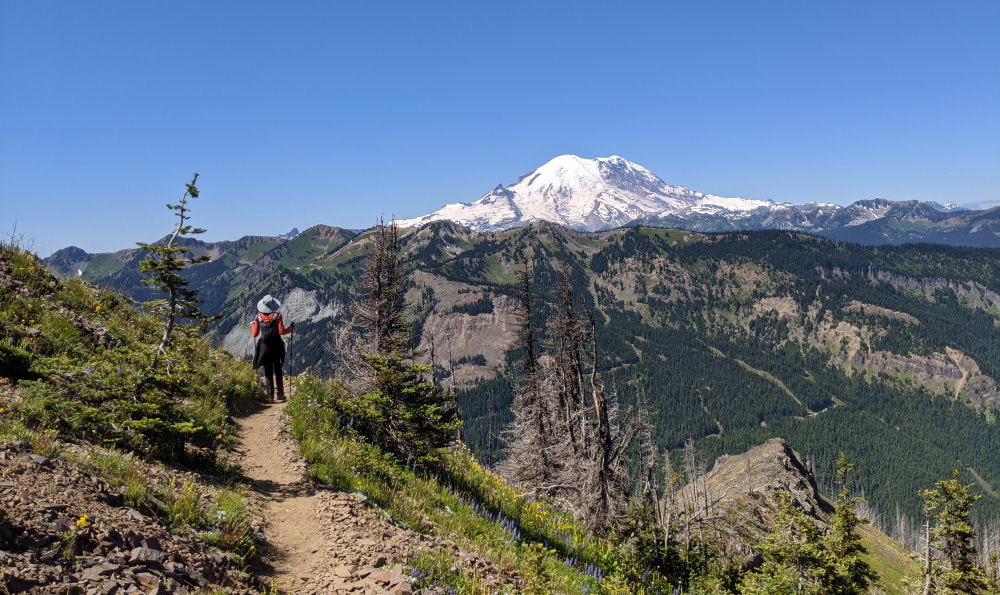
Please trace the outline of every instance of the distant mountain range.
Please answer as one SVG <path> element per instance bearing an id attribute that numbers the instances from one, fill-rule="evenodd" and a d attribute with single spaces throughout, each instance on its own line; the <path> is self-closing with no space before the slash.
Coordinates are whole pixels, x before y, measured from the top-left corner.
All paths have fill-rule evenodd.
<path id="1" fill-rule="evenodd" d="M 842 240 L 868 244 L 894 244 L 920 242 L 993 247 L 1000 246 L 1000 208 L 979 211 L 961 208 L 953 203 L 910 201 L 862 200 L 845 207 L 831 203 L 796 204 L 717 196 L 666 183 L 646 168 L 618 156 L 588 159 L 573 155 L 560 155 L 508 186 L 499 185 L 475 202 L 450 204 L 431 214 L 399 221 L 400 226 L 418 226 L 434 221 L 448 220 L 480 232 L 493 232 L 520 227 L 542 220 L 580 231 L 599 231 L 624 226 L 670 227 L 705 232 L 775 229 L 804 231 Z"/>

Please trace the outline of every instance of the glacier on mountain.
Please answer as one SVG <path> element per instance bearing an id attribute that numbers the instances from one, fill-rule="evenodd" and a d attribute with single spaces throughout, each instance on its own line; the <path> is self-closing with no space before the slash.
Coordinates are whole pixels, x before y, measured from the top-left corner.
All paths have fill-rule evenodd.
<path id="1" fill-rule="evenodd" d="M 439 220 L 449 220 L 479 231 L 494 231 L 527 225 L 542 220 L 559 224 L 572 229 L 592 231 L 621 226 L 642 218 L 685 214 L 739 217 L 762 209 L 769 210 L 783 205 L 769 201 L 723 197 L 697 192 L 682 186 L 669 185 L 647 169 L 618 156 L 588 159 L 573 155 L 561 155 L 520 178 L 510 186 L 499 186 L 473 203 L 452 203 L 429 215 L 397 221 L 400 226 L 416 226 Z"/>

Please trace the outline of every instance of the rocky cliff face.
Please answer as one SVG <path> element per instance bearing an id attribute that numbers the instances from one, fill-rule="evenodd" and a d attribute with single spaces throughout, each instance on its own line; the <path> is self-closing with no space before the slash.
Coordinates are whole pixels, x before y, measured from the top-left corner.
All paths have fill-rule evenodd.
<path id="1" fill-rule="evenodd" d="M 994 379 L 981 373 L 979 366 L 974 360 L 954 349 L 946 348 L 945 353 L 933 353 L 927 356 L 905 356 L 882 351 L 868 353 L 860 351 L 849 357 L 845 355 L 841 357 L 841 362 L 854 368 L 898 375 L 901 379 L 919 383 L 932 391 L 958 400 L 962 400 L 980 410 L 984 404 L 994 408 L 1000 407 L 1000 392 Z"/>
<path id="2" fill-rule="evenodd" d="M 774 438 L 745 453 L 720 457 L 706 476 L 687 485 L 680 491 L 680 501 L 686 510 L 695 512 L 682 514 L 679 520 L 694 531 L 703 530 L 709 534 L 717 534 L 721 541 L 747 567 L 754 565 L 759 558 L 753 547 L 773 530 L 773 522 L 778 506 L 780 492 L 789 492 L 793 505 L 805 511 L 820 527 L 825 527 L 825 519 L 831 508 L 819 494 L 811 466 L 781 438 Z"/>
<path id="3" fill-rule="evenodd" d="M 994 408 L 1000 407 L 1000 389 L 995 379 L 983 373 L 976 360 L 960 350 L 949 346 L 926 354 L 900 353 L 875 347 L 890 335 L 886 322 L 898 322 L 910 326 L 921 326 L 920 319 L 908 313 L 854 300 L 843 307 L 843 312 L 858 315 L 857 319 L 849 321 L 834 319 L 823 303 L 813 302 L 804 312 L 795 300 L 788 297 L 768 297 L 753 305 L 751 321 L 771 315 L 786 322 L 797 340 L 831 354 L 830 362 L 849 373 L 866 372 L 896 377 L 899 381 L 917 384 L 933 393 L 958 400 L 981 410 L 984 404 Z M 933 301 L 936 290 L 950 293 L 965 301 L 967 307 L 988 311 L 994 308 L 994 300 L 1000 296 L 978 283 L 959 283 L 942 279 L 912 279 L 884 272 L 868 272 L 865 277 L 872 283 L 886 283 Z"/>

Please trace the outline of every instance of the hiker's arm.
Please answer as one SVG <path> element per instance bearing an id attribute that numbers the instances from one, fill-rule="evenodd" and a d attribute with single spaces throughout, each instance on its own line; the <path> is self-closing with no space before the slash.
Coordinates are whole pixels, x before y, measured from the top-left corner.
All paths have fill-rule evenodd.
<path id="1" fill-rule="evenodd" d="M 285 327 L 284 324 L 283 318 L 279 313 L 278 318 L 278 330 L 280 335 L 285 335 L 291 333 L 295 329 L 295 325 L 293 322 L 289 327 Z"/>
<path id="2" fill-rule="evenodd" d="M 259 333 L 259 325 L 258 323 L 255 319 L 251 324 L 251 331 L 252 337 L 257 337 Z"/>

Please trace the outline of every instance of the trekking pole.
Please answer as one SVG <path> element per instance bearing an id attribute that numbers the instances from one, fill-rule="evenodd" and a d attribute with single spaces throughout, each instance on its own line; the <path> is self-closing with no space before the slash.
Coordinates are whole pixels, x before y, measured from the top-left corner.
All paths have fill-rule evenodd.
<path id="1" fill-rule="evenodd" d="M 293 352 L 294 338 L 295 334 L 293 328 L 289 342 L 288 356 L 289 362 L 289 392 L 292 393 L 294 384 L 294 369 L 292 357 Z"/>
<path id="2" fill-rule="evenodd" d="M 249 343 L 249 347 L 247 355 L 253 358 L 254 350 L 254 339 L 252 334 L 248 334 Z M 254 377 L 252 381 L 252 387 L 255 392 L 259 390 L 259 386 L 258 375 L 256 368 L 253 368 Z"/>

